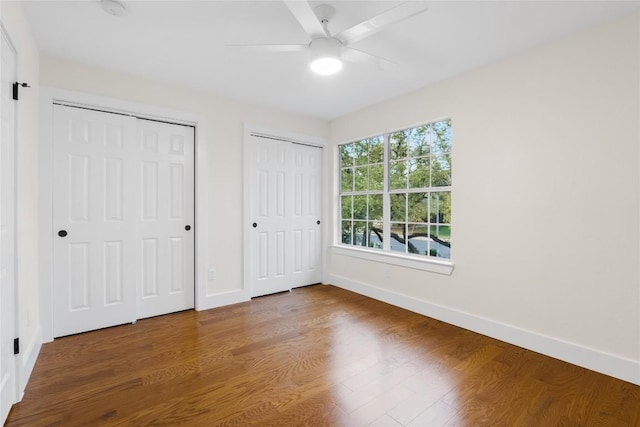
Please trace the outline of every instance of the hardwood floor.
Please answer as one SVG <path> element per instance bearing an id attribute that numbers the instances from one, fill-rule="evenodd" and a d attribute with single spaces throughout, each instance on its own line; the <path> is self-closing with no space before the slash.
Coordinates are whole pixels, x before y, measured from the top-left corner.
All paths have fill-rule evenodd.
<path id="1" fill-rule="evenodd" d="M 140 321 L 133 324 L 62 338 L 44 345 L 22 402 L 13 407 L 6 426 L 247 426 L 529 426 L 640 426 L 640 387 L 578 367 L 331 286 L 317 285 L 204 312 L 189 311 Z"/>

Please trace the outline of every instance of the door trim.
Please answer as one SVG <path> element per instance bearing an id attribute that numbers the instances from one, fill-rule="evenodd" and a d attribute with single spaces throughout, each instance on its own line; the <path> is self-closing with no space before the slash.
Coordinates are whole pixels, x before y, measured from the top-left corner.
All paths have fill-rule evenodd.
<path id="1" fill-rule="evenodd" d="M 251 173 L 250 166 L 251 162 L 249 146 L 252 136 L 261 137 L 322 148 L 326 148 L 328 142 L 323 138 L 279 130 L 257 125 L 245 123 L 244 128 L 243 151 L 243 228 L 243 293 L 245 301 L 251 299 L 251 234 L 248 226 L 251 222 L 251 215 L 250 208 L 251 204 L 250 195 Z M 323 226 L 321 237 L 321 268 L 323 283 L 326 277 L 327 235 L 328 227 Z M 323 189 L 330 188 L 326 185 L 328 176 L 327 169 L 327 150 L 323 149 L 322 181 L 321 185 Z M 323 191 L 322 200 L 322 218 L 328 218 L 328 208 L 330 204 L 329 191 Z"/>
<path id="2" fill-rule="evenodd" d="M 43 342 L 53 341 L 53 240 L 54 235 L 52 210 L 53 202 L 52 172 L 52 157 L 53 103 L 59 103 L 108 112 L 135 116 L 141 118 L 191 126 L 195 128 L 195 244 L 195 309 L 199 311 L 221 305 L 218 296 L 207 292 L 207 280 L 206 273 L 208 261 L 208 214 L 207 191 L 208 169 L 207 143 L 209 133 L 203 116 L 189 112 L 157 107 L 89 94 L 48 87 L 40 87 L 40 137 L 39 164 L 40 168 L 39 183 L 40 199 L 39 226 L 39 269 L 40 291 L 40 310 Z"/>

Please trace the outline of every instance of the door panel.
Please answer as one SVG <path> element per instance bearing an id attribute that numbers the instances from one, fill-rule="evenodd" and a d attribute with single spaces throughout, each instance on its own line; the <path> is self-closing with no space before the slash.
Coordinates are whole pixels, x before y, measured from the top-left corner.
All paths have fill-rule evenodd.
<path id="1" fill-rule="evenodd" d="M 135 119 L 125 116 L 56 105 L 53 110 L 54 118 L 53 158 L 54 176 L 53 188 L 54 210 L 54 230 L 61 231 L 54 239 L 54 336 L 62 336 L 129 322 L 135 320 L 135 274 L 136 268 L 135 231 L 135 163 L 133 159 L 135 143 Z"/>
<path id="2" fill-rule="evenodd" d="M 252 266 L 251 295 L 256 296 L 286 291 L 292 288 L 288 272 L 291 268 L 290 255 L 292 251 L 290 242 L 291 238 L 290 213 L 292 207 L 290 193 L 291 182 L 290 175 L 288 144 L 273 140 L 257 139 L 250 145 L 251 166 L 251 216 L 253 221 L 251 235 L 251 262 Z"/>
<path id="3" fill-rule="evenodd" d="M 321 227 L 321 192 L 322 152 L 321 148 L 292 143 L 293 159 L 292 172 L 295 185 L 293 194 L 294 200 L 294 206 L 292 222 L 295 239 L 294 246 L 296 250 L 292 286 L 296 287 L 321 282 L 322 278 L 321 259 L 321 247 L 322 241 L 320 237 Z"/>
<path id="4" fill-rule="evenodd" d="M 123 303 L 123 286 L 122 277 L 123 255 L 123 247 L 122 242 L 114 241 L 104 243 L 105 265 L 105 302 L 107 305 Z"/>
<path id="5" fill-rule="evenodd" d="M 141 205 L 142 214 L 139 221 L 140 249 L 143 255 L 139 281 L 141 285 L 139 293 L 138 319 L 193 308 L 194 302 L 194 129 L 190 127 L 138 119 L 138 141 L 140 148 L 139 162 L 142 171 L 139 185 L 142 201 Z"/>

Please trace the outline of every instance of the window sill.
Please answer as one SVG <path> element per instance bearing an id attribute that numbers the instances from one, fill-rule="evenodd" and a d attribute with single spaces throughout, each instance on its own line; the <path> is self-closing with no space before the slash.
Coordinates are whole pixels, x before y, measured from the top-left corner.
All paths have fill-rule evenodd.
<path id="1" fill-rule="evenodd" d="M 368 249 L 363 249 L 342 245 L 337 245 L 332 247 L 332 252 L 335 254 L 357 258 L 409 268 L 436 273 L 446 275 L 451 275 L 453 270 L 454 265 L 451 261 L 437 260 L 430 258 L 420 258 L 413 256 L 379 251 Z"/>

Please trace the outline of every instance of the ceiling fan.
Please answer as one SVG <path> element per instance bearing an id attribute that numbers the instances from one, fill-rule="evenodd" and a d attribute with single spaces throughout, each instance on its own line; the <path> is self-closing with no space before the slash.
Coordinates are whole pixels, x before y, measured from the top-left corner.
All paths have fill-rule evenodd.
<path id="1" fill-rule="evenodd" d="M 322 4 L 313 9 L 307 1 L 293 0 L 284 2 L 311 39 L 308 44 L 272 44 L 244 45 L 230 45 L 228 46 L 266 52 L 291 52 L 308 50 L 311 58 L 310 66 L 311 70 L 320 75 L 328 75 L 336 73 L 342 69 L 342 59 L 352 61 L 375 60 L 381 65 L 394 63 L 385 59 L 360 50 L 354 49 L 351 45 L 383 30 L 392 25 L 419 14 L 427 10 L 426 1 L 406 1 L 376 16 L 334 35 L 329 32 L 328 23 L 335 13 L 335 9 L 332 5 Z"/>

